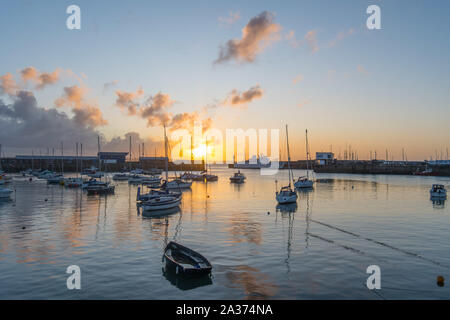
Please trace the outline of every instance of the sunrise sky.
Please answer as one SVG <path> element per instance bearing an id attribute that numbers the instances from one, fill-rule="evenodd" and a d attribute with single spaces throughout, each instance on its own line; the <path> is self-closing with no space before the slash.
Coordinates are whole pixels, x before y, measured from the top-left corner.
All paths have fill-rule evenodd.
<path id="1" fill-rule="evenodd" d="M 446 1 L 358 1 L 1 1 L 0 8 L 0 140 L 6 155 L 58 148 L 61 140 L 72 150 L 76 142 L 83 142 L 88 150 L 96 151 L 96 134 L 101 133 L 103 148 L 116 151 L 128 149 L 127 134 L 132 134 L 135 142 L 146 142 L 147 153 L 161 152 L 162 125 L 164 121 L 171 131 L 177 128 L 191 128 L 194 120 L 202 121 L 206 126 L 224 130 L 228 128 L 280 128 L 289 125 L 293 158 L 304 159 L 304 130 L 308 128 L 311 152 L 333 150 L 337 156 L 350 145 L 360 159 L 368 159 L 370 151 L 377 151 L 378 158 L 384 158 L 386 149 L 397 160 L 401 160 L 403 147 L 409 160 L 430 159 L 450 147 L 450 60 L 450 43 L 448 39 L 450 4 Z M 366 8 L 373 3 L 381 7 L 381 30 L 368 30 Z M 71 3 L 81 7 L 81 30 L 68 30 L 66 9 Z"/>

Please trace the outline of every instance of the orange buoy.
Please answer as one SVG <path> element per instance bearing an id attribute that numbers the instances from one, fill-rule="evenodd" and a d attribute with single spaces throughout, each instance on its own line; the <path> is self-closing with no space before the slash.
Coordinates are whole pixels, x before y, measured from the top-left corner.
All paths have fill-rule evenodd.
<path id="1" fill-rule="evenodd" d="M 437 285 L 441 287 L 445 286 L 444 285 L 444 282 L 445 280 L 443 276 L 438 276 L 437 279 Z"/>

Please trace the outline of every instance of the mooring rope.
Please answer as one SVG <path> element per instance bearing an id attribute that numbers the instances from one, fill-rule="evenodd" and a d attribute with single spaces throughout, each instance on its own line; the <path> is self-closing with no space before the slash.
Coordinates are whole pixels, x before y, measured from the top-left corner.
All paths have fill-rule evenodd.
<path id="1" fill-rule="evenodd" d="M 450 266 L 441 263 L 432 259 L 424 257 L 422 255 L 409 251 L 398 248 L 380 241 L 365 237 L 349 231 L 330 225 L 313 219 L 308 220 L 318 224 L 319 224 L 338 231 L 342 232 L 367 241 L 383 246 L 403 253 L 423 260 L 436 265 L 442 267 L 449 269 L 450 269 Z"/>

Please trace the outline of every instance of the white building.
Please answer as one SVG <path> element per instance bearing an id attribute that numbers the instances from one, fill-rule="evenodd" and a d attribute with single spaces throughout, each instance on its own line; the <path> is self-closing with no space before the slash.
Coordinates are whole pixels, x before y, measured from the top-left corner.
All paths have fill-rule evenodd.
<path id="1" fill-rule="evenodd" d="M 334 158 L 334 153 L 330 152 L 316 152 L 316 163 L 320 165 L 324 165 L 333 162 Z"/>

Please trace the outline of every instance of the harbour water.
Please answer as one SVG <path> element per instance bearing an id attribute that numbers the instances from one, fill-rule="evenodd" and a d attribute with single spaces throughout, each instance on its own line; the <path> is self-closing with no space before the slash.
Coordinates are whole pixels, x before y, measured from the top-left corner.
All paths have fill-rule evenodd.
<path id="1" fill-rule="evenodd" d="M 115 195 L 89 197 L 82 191 L 16 177 L 8 187 L 16 190 L 11 201 L 0 202 L 0 299 L 343 299 L 450 299 L 449 285 L 438 287 L 435 278 L 440 274 L 450 281 L 450 211 L 448 201 L 431 201 L 428 193 L 432 183 L 450 184 L 450 178 L 409 176 L 317 174 L 313 191 L 299 192 L 298 206 L 277 207 L 275 199 L 276 179 L 279 187 L 287 182 L 287 170 L 273 176 L 261 176 L 258 170 L 242 170 L 248 178 L 244 184 L 231 184 L 229 178 L 235 171 L 222 167 L 213 167 L 213 173 L 219 175 L 219 182 L 194 182 L 191 190 L 184 191 L 180 211 L 161 217 L 147 217 L 136 206 L 137 187 L 124 182 L 116 182 Z M 166 243 L 172 239 L 204 254 L 213 265 L 212 278 L 191 281 L 175 278 L 162 272 L 161 256 Z M 81 290 L 68 290 L 66 267 L 77 264 L 81 270 Z M 381 270 L 381 290 L 367 290 L 368 265 L 378 265 Z M 294 177 L 305 173 L 300 170 L 294 170 Z"/>

